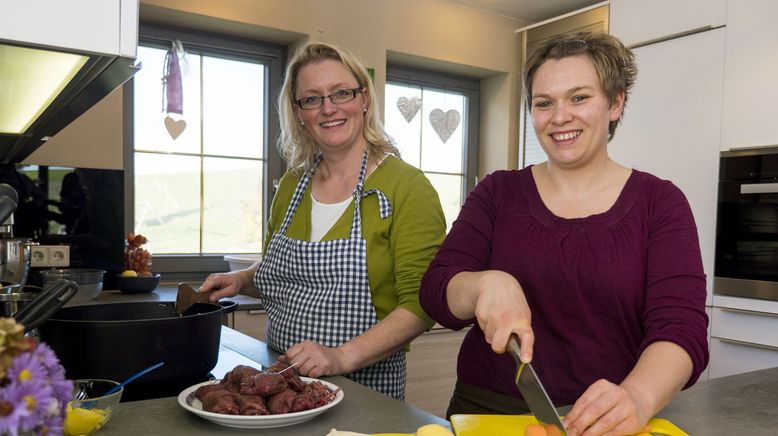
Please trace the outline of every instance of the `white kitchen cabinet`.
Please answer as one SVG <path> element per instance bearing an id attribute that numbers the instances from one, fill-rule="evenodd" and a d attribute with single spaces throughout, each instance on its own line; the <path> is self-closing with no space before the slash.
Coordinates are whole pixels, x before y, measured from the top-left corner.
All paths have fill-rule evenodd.
<path id="1" fill-rule="evenodd" d="M 640 47 L 634 50 L 638 67 L 637 81 L 626 107 L 623 120 L 609 146 L 609 152 L 612 158 L 623 165 L 651 173 L 661 178 L 670 180 L 683 191 L 691 206 L 698 229 L 704 270 L 708 279 L 708 296 L 706 305 L 711 305 L 715 249 L 715 234 L 720 137 L 721 97 L 723 77 L 724 29 L 720 28 Z"/>
<path id="2" fill-rule="evenodd" d="M 778 144 L 778 131 L 775 127 L 778 110 L 778 50 L 775 45 L 778 41 L 778 28 L 775 24 L 775 20 L 778 15 L 778 2 L 771 0 L 737 0 L 728 2 L 727 15 L 725 65 L 722 122 L 722 149 L 765 146 Z"/>
<path id="3" fill-rule="evenodd" d="M 69 0 L 64 2 L 57 0 L 23 0 L 4 5 L 0 18 L 0 41 L 4 40 L 92 53 L 118 55 L 135 58 L 137 49 L 139 0 Z"/>
<path id="4" fill-rule="evenodd" d="M 725 16 L 726 0 L 653 0 L 649 1 L 641 0 L 611 0 L 609 6 L 610 10 L 609 25 L 611 34 L 620 38 L 625 45 L 630 46 L 699 30 L 721 26 L 725 23 Z"/>
<path id="5" fill-rule="evenodd" d="M 714 299 L 714 304 L 712 316 L 710 378 L 714 378 L 778 366 L 778 306 L 778 302 L 734 297 L 717 296 Z"/>

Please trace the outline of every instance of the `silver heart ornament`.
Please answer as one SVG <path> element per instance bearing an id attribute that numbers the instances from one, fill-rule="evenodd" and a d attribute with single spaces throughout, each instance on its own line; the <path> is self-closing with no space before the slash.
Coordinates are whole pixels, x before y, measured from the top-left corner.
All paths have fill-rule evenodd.
<path id="1" fill-rule="evenodd" d="M 411 97 L 410 99 L 405 97 L 400 97 L 397 102 L 397 106 L 399 110 L 408 123 L 413 119 L 420 109 L 422 103 L 420 97 Z"/>
<path id="2" fill-rule="evenodd" d="M 446 143 L 458 126 L 461 120 L 461 116 L 457 110 L 451 109 L 444 113 L 441 109 L 434 109 L 429 114 L 430 123 L 435 131 L 443 142 Z"/>

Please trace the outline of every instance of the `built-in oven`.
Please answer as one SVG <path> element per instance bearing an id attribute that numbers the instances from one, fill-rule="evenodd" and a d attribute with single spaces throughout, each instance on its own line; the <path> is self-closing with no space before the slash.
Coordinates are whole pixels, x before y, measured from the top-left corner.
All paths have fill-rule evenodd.
<path id="1" fill-rule="evenodd" d="M 778 147 L 770 148 L 723 152 L 720 160 L 714 290 L 714 294 L 774 300 L 778 300 Z"/>

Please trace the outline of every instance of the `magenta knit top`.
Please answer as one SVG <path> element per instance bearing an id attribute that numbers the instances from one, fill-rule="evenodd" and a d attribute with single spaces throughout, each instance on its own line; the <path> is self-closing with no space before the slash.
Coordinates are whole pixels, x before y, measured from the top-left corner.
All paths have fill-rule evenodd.
<path id="1" fill-rule="evenodd" d="M 690 207 L 683 193 L 672 183 L 634 169 L 615 204 L 606 212 L 584 218 L 564 219 L 553 215 L 542 202 L 529 167 L 516 171 L 497 171 L 480 182 L 468 197 L 457 219 L 422 281 L 420 298 L 423 309 L 441 325 L 454 330 L 473 325 L 463 341 L 458 358 L 458 379 L 465 383 L 504 394 L 521 397 L 514 383 L 515 363 L 508 354 L 499 355 L 493 352 L 474 319 L 460 320 L 452 315 L 446 303 L 446 289 L 450 278 L 462 271 L 502 270 L 514 276 L 522 286 L 532 313 L 532 325 L 535 336 L 533 365 L 556 406 L 572 404 L 596 380 L 603 378 L 617 384 L 627 376 L 646 347 L 657 341 L 670 341 L 682 347 L 690 355 L 694 368 L 686 387 L 694 384 L 708 362 L 706 299 L 706 287 L 696 226 Z"/>

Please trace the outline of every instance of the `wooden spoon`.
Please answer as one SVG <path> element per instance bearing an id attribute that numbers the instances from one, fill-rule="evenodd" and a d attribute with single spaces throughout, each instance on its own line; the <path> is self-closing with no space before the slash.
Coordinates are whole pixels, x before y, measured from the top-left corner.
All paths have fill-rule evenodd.
<path id="1" fill-rule="evenodd" d="M 196 303 L 208 303 L 211 291 L 203 292 L 196 292 L 188 283 L 179 283 L 177 296 L 175 304 L 175 313 L 180 316 Z"/>

